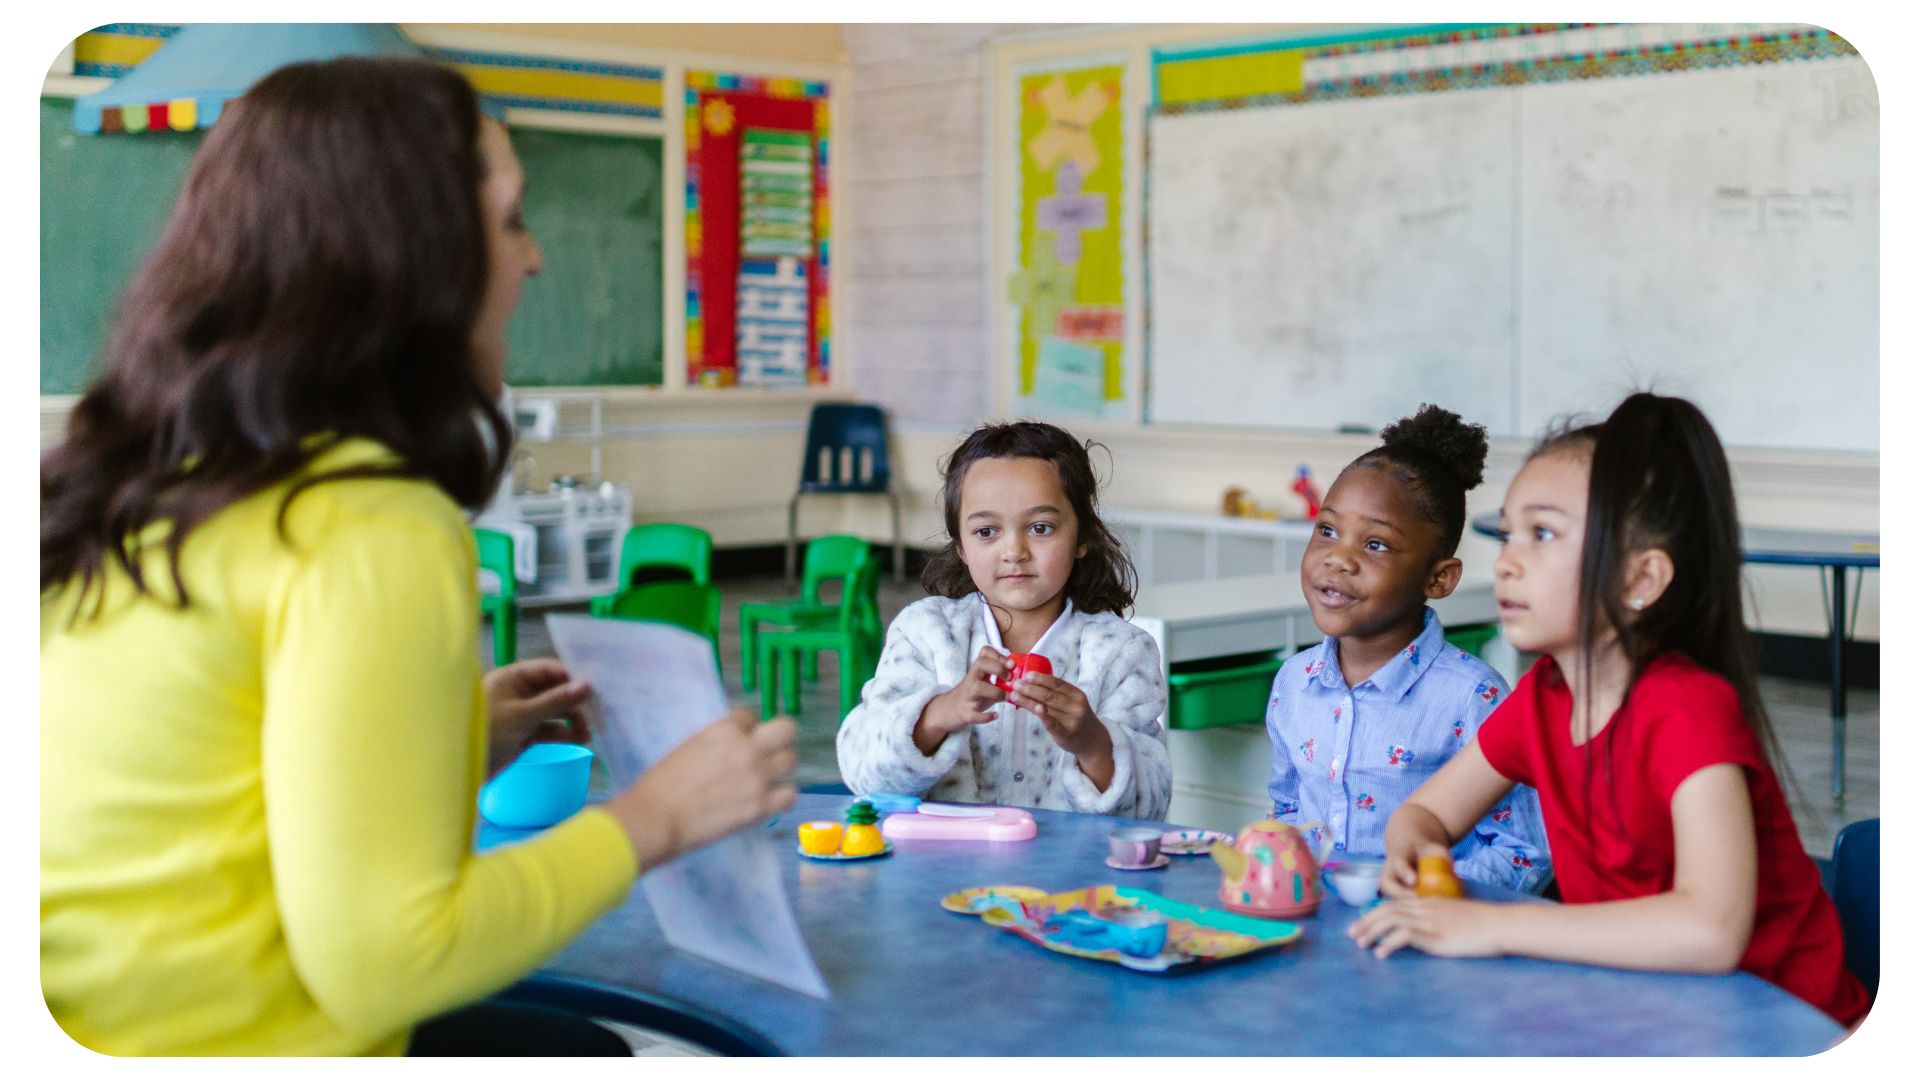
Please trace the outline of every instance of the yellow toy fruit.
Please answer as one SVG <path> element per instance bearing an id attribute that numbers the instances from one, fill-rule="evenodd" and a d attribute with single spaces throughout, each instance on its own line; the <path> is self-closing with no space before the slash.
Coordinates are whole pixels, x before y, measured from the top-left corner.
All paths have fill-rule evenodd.
<path id="1" fill-rule="evenodd" d="M 876 823 L 878 819 L 872 804 L 862 800 L 851 805 L 846 816 L 846 827 L 840 841 L 840 854 L 847 856 L 873 855 L 885 849 L 885 841 Z"/>
<path id="2" fill-rule="evenodd" d="M 1416 895 L 1422 897 L 1461 898 L 1464 894 L 1463 886 L 1455 873 L 1450 855 L 1442 853 L 1420 855 L 1417 865 Z"/>
<path id="3" fill-rule="evenodd" d="M 801 850 L 809 855 L 831 855 L 839 852 L 842 839 L 842 827 L 840 823 L 828 821 L 815 821 L 801 824 L 798 829 L 798 839 Z"/>

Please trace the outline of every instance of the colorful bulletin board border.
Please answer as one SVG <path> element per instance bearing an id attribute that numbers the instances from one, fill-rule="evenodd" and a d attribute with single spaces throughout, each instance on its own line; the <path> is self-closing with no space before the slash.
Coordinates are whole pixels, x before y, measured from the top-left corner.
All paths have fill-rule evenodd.
<path id="1" fill-rule="evenodd" d="M 79 36 L 74 42 L 73 74 L 77 76 L 117 78 L 133 70 L 181 29 L 180 25 L 120 23 L 103 25 Z"/>
<path id="2" fill-rule="evenodd" d="M 506 106 L 660 119 L 663 115 L 664 81 L 660 67 L 587 61 L 523 54 L 422 46 L 422 55 L 463 72 L 479 92 Z M 181 25 L 122 23 L 97 27 L 75 39 L 73 75 L 116 78 L 131 72 L 182 29 Z"/>
<path id="3" fill-rule="evenodd" d="M 735 339 L 736 294 L 740 257 L 739 140 L 745 127 L 807 132 L 814 143 L 813 230 L 816 241 L 807 268 L 810 322 L 808 383 L 822 384 L 828 381 L 831 359 L 829 207 L 830 86 L 826 81 L 763 77 L 690 70 L 685 75 L 686 189 L 686 296 L 687 370 L 689 383 L 710 386 L 735 386 L 739 379 Z"/>
<path id="4" fill-rule="evenodd" d="M 1813 26 L 1772 27 L 1754 31 L 1703 24 L 1529 24 L 1446 25 L 1195 50 L 1155 50 L 1154 57 L 1155 113 L 1160 114 L 1320 103 L 1385 95 L 1510 86 L 1580 79 L 1674 72 L 1742 64 L 1825 58 L 1856 54 L 1853 46 L 1832 32 Z M 1422 68 L 1417 50 L 1446 51 L 1446 62 Z M 1535 55 L 1513 56 L 1502 45 L 1524 39 Z M 1382 69 L 1381 54 L 1393 54 L 1396 70 Z M 1574 40 L 1575 32 L 1586 32 L 1584 41 Z"/>
<path id="5" fill-rule="evenodd" d="M 1015 269 L 1007 285 L 1016 312 L 1016 407 L 1035 413 L 1113 418 L 1125 414 L 1124 322 L 1125 63 L 1114 63 L 1028 71 L 1019 73 L 1015 200 L 1018 212 Z"/>

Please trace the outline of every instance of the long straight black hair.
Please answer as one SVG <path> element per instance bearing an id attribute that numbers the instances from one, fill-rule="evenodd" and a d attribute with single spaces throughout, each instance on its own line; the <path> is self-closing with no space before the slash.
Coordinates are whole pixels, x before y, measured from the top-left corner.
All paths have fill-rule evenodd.
<path id="1" fill-rule="evenodd" d="M 279 510 L 312 484 L 353 475 L 426 478 L 469 509 L 483 505 L 497 483 L 513 433 L 476 370 L 470 340 L 485 288 L 488 255 L 479 195 L 482 172 L 478 99 L 462 75 L 424 60 L 348 58 L 281 67 L 232 104 L 204 139 L 157 245 L 124 292 L 106 348 L 104 372 L 72 409 L 66 440 L 43 457 L 41 468 L 41 586 L 43 594 L 75 581 L 83 600 L 112 561 L 147 593 L 135 539 L 148 524 L 169 523 L 165 544 L 178 604 L 189 604 L 179 554 L 186 536 L 220 509 L 300 473 L 314 458 L 347 437 L 373 438 L 397 453 L 401 462 L 305 476 L 295 483 Z"/>
<path id="2" fill-rule="evenodd" d="M 1603 636 L 1614 635 L 1631 667 L 1624 702 L 1650 663 L 1665 654 L 1678 653 L 1726 680 L 1735 690 L 1744 717 L 1777 774 L 1791 782 L 1758 687 L 1756 648 L 1745 619 L 1740 526 L 1730 470 L 1721 442 L 1705 415 L 1686 399 L 1641 392 L 1629 396 L 1600 424 L 1569 428 L 1549 435 L 1531 455 L 1583 450 L 1591 457 L 1578 598 L 1582 666 L 1589 680 Z M 1650 549 L 1665 551 L 1674 566 L 1672 579 L 1662 594 L 1639 612 L 1628 610 L 1622 591 L 1631 554 Z"/>

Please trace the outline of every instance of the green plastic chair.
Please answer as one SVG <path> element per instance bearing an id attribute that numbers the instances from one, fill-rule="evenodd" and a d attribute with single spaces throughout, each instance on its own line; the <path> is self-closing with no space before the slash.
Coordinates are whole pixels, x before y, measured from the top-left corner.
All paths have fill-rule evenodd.
<path id="1" fill-rule="evenodd" d="M 797 625 L 785 627 L 762 626 L 757 645 L 763 719 L 775 716 L 775 696 L 783 697 L 786 713 L 797 716 L 800 710 L 799 680 L 801 660 L 822 651 L 834 651 L 838 656 L 841 719 L 857 704 L 861 689 L 876 669 L 883 634 L 876 597 L 880 560 L 870 556 L 861 560 L 849 588 L 848 601 L 838 606 L 831 616 L 801 616 Z"/>
<path id="2" fill-rule="evenodd" d="M 495 665 L 504 666 L 515 661 L 517 649 L 517 587 L 513 538 L 505 532 L 475 527 L 474 532 L 480 568 L 493 572 L 499 580 L 498 592 L 480 595 L 480 612 L 491 622 Z"/>
<path id="3" fill-rule="evenodd" d="M 595 610 L 593 614 L 600 617 L 657 622 L 678 626 L 705 636 L 712 646 L 717 669 L 720 665 L 719 644 L 721 597 L 719 589 L 711 584 L 687 582 L 656 582 L 617 592 L 605 598 L 605 611 Z"/>
<path id="4" fill-rule="evenodd" d="M 837 619 L 840 603 L 826 604 L 821 601 L 822 588 L 834 580 L 842 583 L 841 604 L 851 595 L 854 577 L 862 560 L 872 557 L 870 547 L 866 540 L 851 535 L 831 535 L 815 538 L 806 545 L 802 573 L 801 596 L 741 604 L 739 613 L 743 689 L 752 690 L 756 685 L 758 628 L 762 625 L 795 627 L 804 623 L 816 628 Z M 809 653 L 802 661 L 802 676 L 809 682 L 817 680 L 817 656 Z"/>
<path id="5" fill-rule="evenodd" d="M 675 523 L 651 523 L 629 527 L 622 538 L 617 578 L 618 589 L 632 588 L 637 571 L 652 568 L 674 568 L 684 570 L 695 584 L 710 585 L 713 545 L 711 534 L 694 526 Z M 607 615 L 613 594 L 592 597 L 588 606 L 592 615 Z"/>

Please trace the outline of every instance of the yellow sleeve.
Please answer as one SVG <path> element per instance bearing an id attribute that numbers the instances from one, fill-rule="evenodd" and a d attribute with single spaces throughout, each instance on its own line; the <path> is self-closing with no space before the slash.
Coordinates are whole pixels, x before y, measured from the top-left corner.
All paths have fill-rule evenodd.
<path id="1" fill-rule="evenodd" d="M 475 798 L 483 767 L 485 711 L 476 640 L 475 554 L 463 521 L 452 527 L 439 514 L 337 513 L 299 547 L 267 625 L 262 768 L 274 888 L 294 968 L 320 1008 L 343 1027 L 372 1036 L 404 1029 L 433 1014 L 490 993 L 522 977 L 629 892 L 637 868 L 630 844 L 610 813 L 591 808 L 533 840 L 478 857 L 471 852 Z M 301 501 L 325 502 L 324 487 L 302 496 Z"/>

